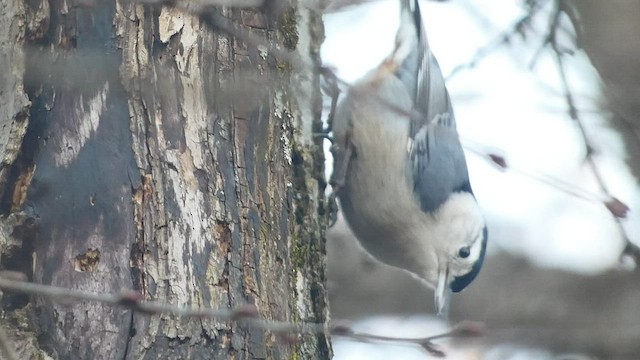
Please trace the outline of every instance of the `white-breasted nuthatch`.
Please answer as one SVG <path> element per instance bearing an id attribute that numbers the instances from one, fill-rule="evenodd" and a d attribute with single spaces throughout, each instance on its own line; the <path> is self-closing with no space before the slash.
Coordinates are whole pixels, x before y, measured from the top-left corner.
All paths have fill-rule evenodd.
<path id="1" fill-rule="evenodd" d="M 393 53 L 376 68 L 348 89 L 345 97 L 339 104 L 333 121 L 334 143 L 334 170 L 332 181 L 344 215 L 353 232 L 367 251 L 381 262 L 409 271 L 435 289 L 435 297 L 438 314 L 447 314 L 450 292 L 459 292 L 472 282 L 479 272 L 484 259 L 487 240 L 487 228 L 471 188 L 464 154 L 457 133 L 451 104 L 438 63 L 429 48 L 417 0 L 401 0 L 401 19 Z"/>

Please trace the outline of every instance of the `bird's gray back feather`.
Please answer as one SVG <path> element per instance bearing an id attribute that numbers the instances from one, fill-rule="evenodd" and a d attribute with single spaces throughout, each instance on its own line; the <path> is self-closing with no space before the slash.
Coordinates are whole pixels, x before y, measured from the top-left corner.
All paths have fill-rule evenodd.
<path id="1" fill-rule="evenodd" d="M 436 60 L 430 50 L 423 25 L 417 0 L 404 0 L 402 11 L 410 11 L 412 22 L 402 26 L 414 26 L 418 39 L 417 46 L 400 63 L 396 75 L 405 85 L 414 98 L 414 106 L 409 135 L 412 141 L 407 170 L 414 181 L 414 190 L 423 211 L 430 212 L 438 208 L 452 192 L 459 191 L 471 192 L 465 158 L 458 136 L 453 111 L 442 73 Z"/>

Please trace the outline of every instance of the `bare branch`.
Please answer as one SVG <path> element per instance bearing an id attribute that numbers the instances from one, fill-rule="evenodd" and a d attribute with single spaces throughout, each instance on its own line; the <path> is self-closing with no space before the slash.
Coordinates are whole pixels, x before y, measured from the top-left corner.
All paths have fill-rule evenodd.
<path id="1" fill-rule="evenodd" d="M 324 3 L 323 9 L 320 9 L 325 13 L 334 13 L 339 12 L 351 7 L 369 3 L 377 1 L 382 1 L 380 0 L 328 0 L 324 1 L 320 1 L 320 3 Z"/>
<path id="2" fill-rule="evenodd" d="M 465 63 L 457 65 L 446 78 L 448 81 L 462 71 L 474 68 L 478 63 L 498 48 L 504 45 L 508 45 L 515 36 L 520 36 L 524 37 L 527 29 L 531 23 L 532 18 L 543 8 L 542 4 L 537 3 L 533 5 L 529 11 L 506 30 L 501 33 L 487 44 L 477 50 L 472 59 Z"/>
<path id="3" fill-rule="evenodd" d="M 20 273 L 2 271 L 0 275 L 0 289 L 31 295 L 47 297 L 54 300 L 63 302 L 74 301 L 89 301 L 102 303 L 107 305 L 123 307 L 138 312 L 146 314 L 154 314 L 169 313 L 182 318 L 206 318 L 239 323 L 263 329 L 284 337 L 291 334 L 316 334 L 340 336 L 363 342 L 401 342 L 419 344 L 425 348 L 436 349 L 432 342 L 437 339 L 456 337 L 460 338 L 481 336 L 484 332 L 482 324 L 471 322 L 462 322 L 453 327 L 450 331 L 432 336 L 419 338 L 398 338 L 355 332 L 351 328 L 347 322 L 334 321 L 330 324 L 316 323 L 294 323 L 260 319 L 257 307 L 248 304 L 231 309 L 199 309 L 143 300 L 141 294 L 130 290 L 125 290 L 118 294 L 104 294 L 33 283 L 22 280 L 25 276 Z M 5 351 L 4 343 L 0 332 L 0 350 Z"/>
<path id="4" fill-rule="evenodd" d="M 262 6 L 264 4 L 264 0 L 143 0 L 140 2 L 151 5 L 164 5 L 173 7 L 191 12 L 199 12 L 204 11 L 209 8 L 223 6 L 237 8 L 254 8 Z"/>
<path id="5" fill-rule="evenodd" d="M 550 30 L 545 43 L 550 46 L 555 55 L 558 70 L 561 80 L 565 101 L 567 105 L 569 116 L 574 120 L 578 127 L 586 149 L 586 161 L 592 172 L 600 189 L 608 197 L 605 205 L 612 215 L 626 243 L 623 255 L 627 255 L 633 258 L 636 264 L 640 264 L 640 252 L 637 250 L 638 246 L 632 243 L 628 234 L 621 221 L 628 211 L 628 207 L 619 200 L 614 197 L 607 186 L 594 158 L 594 147 L 581 118 L 570 86 L 568 80 L 563 56 L 565 52 L 559 46 L 556 35 L 560 17 L 566 7 L 563 5 L 565 0 L 555 0 L 555 7 L 550 24 Z"/>
<path id="6" fill-rule="evenodd" d="M 599 195 L 580 188 L 573 184 L 547 174 L 536 173 L 529 170 L 512 165 L 502 156 L 487 150 L 486 147 L 476 142 L 461 137 L 462 142 L 465 149 L 477 155 L 503 170 L 510 170 L 528 178 L 546 185 L 554 189 L 580 199 L 595 203 L 607 205 L 611 200 L 608 196 Z"/>

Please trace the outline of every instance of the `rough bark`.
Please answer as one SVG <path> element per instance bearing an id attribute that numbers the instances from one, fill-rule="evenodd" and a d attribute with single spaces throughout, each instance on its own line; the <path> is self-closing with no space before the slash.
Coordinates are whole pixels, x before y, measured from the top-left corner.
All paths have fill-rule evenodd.
<path id="1" fill-rule="evenodd" d="M 5 234 L 13 234 L 20 250 L 1 266 L 25 272 L 36 282 L 106 293 L 130 289 L 140 290 L 145 299 L 197 307 L 230 308 L 246 303 L 255 304 L 264 318 L 288 321 L 324 321 L 326 316 L 324 274 L 322 152 L 312 138 L 312 128 L 319 117 L 318 80 L 311 68 L 296 67 L 272 54 L 272 48 L 284 48 L 314 65 L 322 32 L 318 15 L 291 2 L 278 9 L 218 9 L 214 11 L 258 39 L 265 39 L 257 47 L 241 42 L 231 34 L 210 29 L 197 15 L 169 7 L 147 6 L 126 1 L 98 1 L 32 0 L 25 2 L 27 24 L 21 35 L 28 37 L 25 76 L 26 91 L 33 104 L 29 113 L 22 111 L 27 134 L 11 142 L 20 149 L 16 159 L 5 162 L 9 173 L 2 183 Z M 287 344 L 263 330 L 209 320 L 185 321 L 168 314 L 143 314 L 93 303 L 62 304 L 36 296 L 34 324 L 39 329 L 37 345 L 53 358 L 64 359 L 250 359 L 327 358 L 330 350 L 325 337 L 310 337 L 296 345 Z M 29 298 L 19 297 L 5 302 L 5 311 L 28 306 Z M 5 219 L 24 217 L 19 234 Z M 20 10 L 22 3 L 15 0 L 11 4 Z M 9 38 L 14 45 L 19 35 Z"/>
<path id="2" fill-rule="evenodd" d="M 28 124 L 28 114 L 30 103 L 24 91 L 23 81 L 24 73 L 24 55 L 23 48 L 25 33 L 25 25 L 26 19 L 24 6 L 21 0 L 10 0 L 0 3 L 0 68 L 2 72 L 0 78 L 0 184 L 5 183 L 9 177 L 11 165 L 15 160 L 19 152 L 21 141 Z M 5 192 L 5 188 L 0 187 L 0 199 L 11 199 L 14 194 Z M 3 248 L 6 244 L 0 244 Z"/>

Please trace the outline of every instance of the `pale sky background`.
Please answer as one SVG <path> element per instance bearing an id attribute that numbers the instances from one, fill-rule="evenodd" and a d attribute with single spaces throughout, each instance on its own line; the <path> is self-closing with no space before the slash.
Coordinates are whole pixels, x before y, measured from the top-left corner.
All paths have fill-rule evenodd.
<path id="1" fill-rule="evenodd" d="M 548 48 L 539 54 L 534 68 L 530 66 L 546 35 L 550 12 L 549 7 L 533 19 L 535 30 L 528 30 L 526 39 L 516 35 L 511 42 L 493 49 L 472 68 L 462 70 L 447 81 L 463 143 L 470 147 L 503 155 L 511 166 L 525 172 L 556 178 L 585 191 L 593 198 L 602 198 L 590 169 L 584 162 L 585 148 L 578 128 L 568 115 L 554 55 Z M 602 203 L 580 199 L 513 171 L 501 171 L 473 152 L 466 153 L 473 188 L 489 224 L 491 251 L 502 250 L 526 257 L 538 265 L 565 269 L 592 275 L 616 267 L 624 244 L 614 220 Z M 430 43 L 446 78 L 456 66 L 470 62 L 481 48 L 492 43 L 526 13 L 519 0 L 452 0 L 447 2 L 422 1 L 421 6 Z M 352 82 L 377 65 L 391 51 L 398 23 L 399 1 L 377 1 L 325 16 L 326 39 L 322 51 L 324 65 L 336 67 L 339 78 Z M 596 162 L 614 196 L 626 203 L 632 209 L 623 224 L 632 240 L 640 244 L 640 188 L 624 162 L 625 151 L 618 135 L 608 127 L 608 114 L 599 109 L 600 79 L 583 51 L 579 50 L 571 57 L 566 57 L 570 85 L 576 97 L 578 109 L 597 152 Z M 426 359 L 423 351 L 412 346 L 402 357 L 375 356 L 399 350 L 337 340 L 335 344 L 336 359 Z M 396 319 L 381 318 L 359 323 L 363 330 L 374 331 L 390 328 L 389 322 L 404 322 L 399 328 L 413 329 L 418 319 Z M 550 355 L 541 350 L 502 350 L 500 359 L 544 359 Z M 463 353 L 450 357 L 464 359 Z M 565 19 L 566 27 L 571 28 L 569 21 Z"/>

